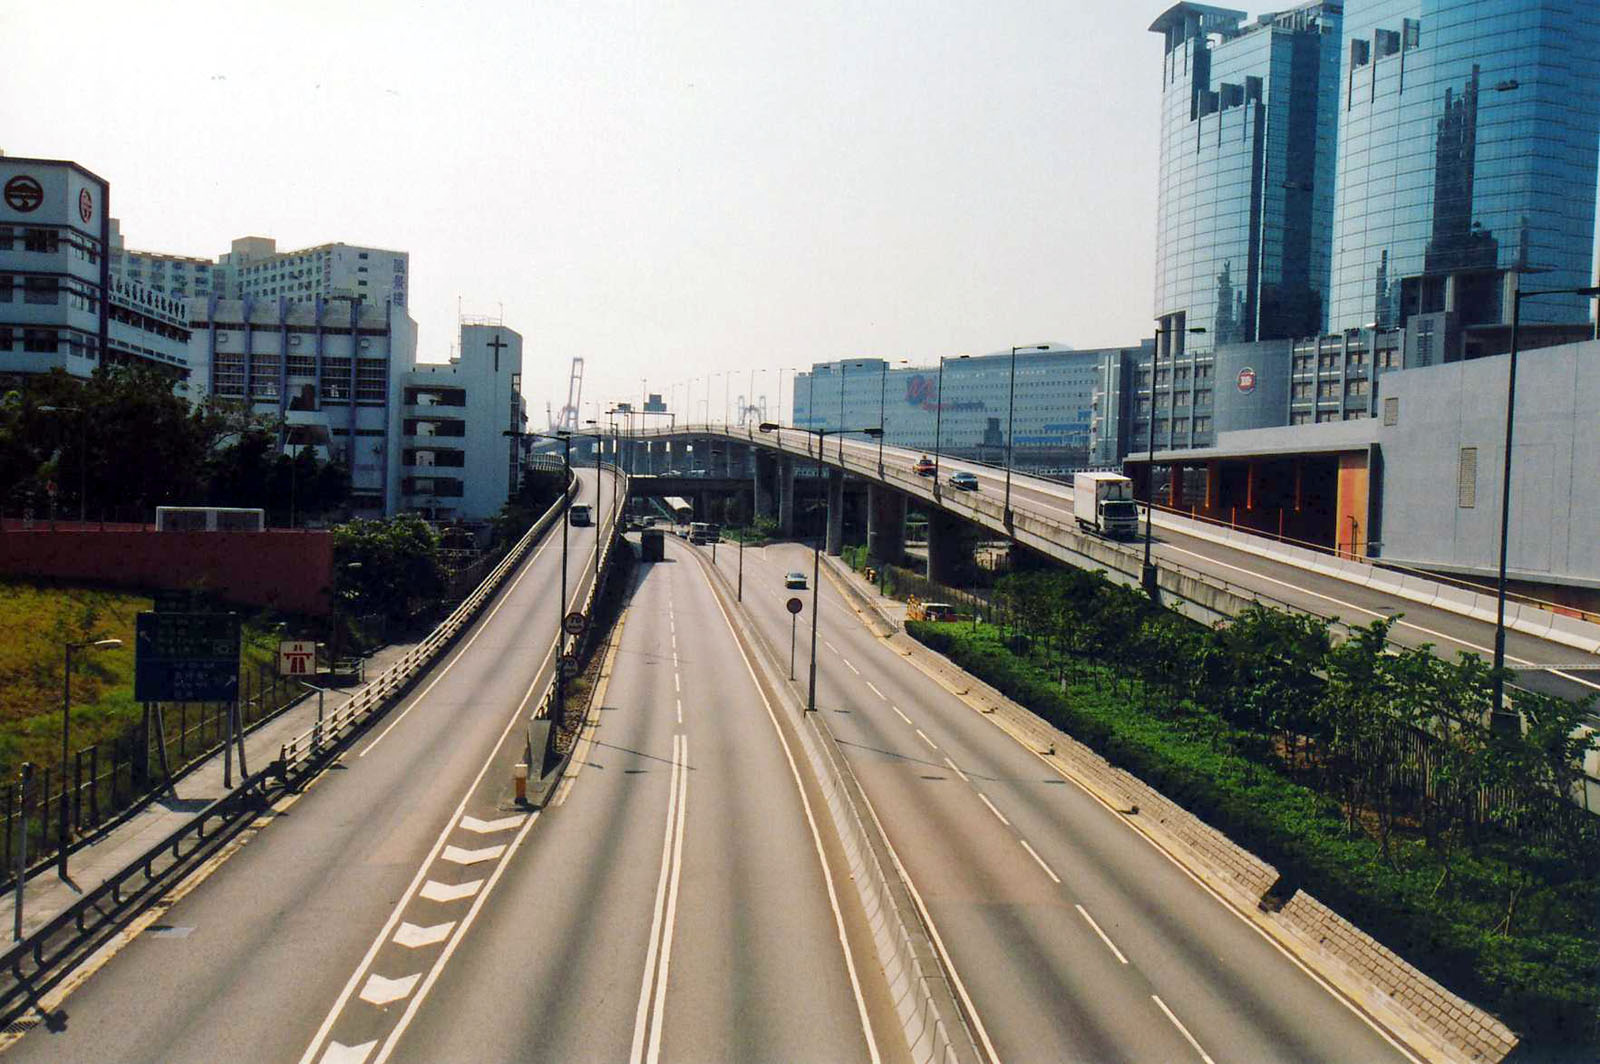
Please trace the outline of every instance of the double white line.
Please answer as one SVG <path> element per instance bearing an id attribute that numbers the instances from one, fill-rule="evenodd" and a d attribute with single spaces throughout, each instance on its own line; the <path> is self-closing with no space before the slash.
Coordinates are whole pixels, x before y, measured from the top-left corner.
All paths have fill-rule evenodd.
<path id="1" fill-rule="evenodd" d="M 686 809 L 687 765 L 687 737 L 675 734 L 672 767 L 660 877 L 656 894 L 650 940 L 629 1059 L 632 1064 L 655 1064 L 659 1060 L 671 948 L 681 868 Z"/>

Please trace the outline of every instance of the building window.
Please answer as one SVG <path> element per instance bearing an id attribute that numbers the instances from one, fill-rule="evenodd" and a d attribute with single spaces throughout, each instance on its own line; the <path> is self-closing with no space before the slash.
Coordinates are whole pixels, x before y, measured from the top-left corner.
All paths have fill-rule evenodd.
<path id="1" fill-rule="evenodd" d="M 1198 416 L 1193 419 L 1194 432 L 1196 437 L 1200 437 L 1211 433 L 1211 417 L 1202 417 Z"/>
<path id="2" fill-rule="evenodd" d="M 23 347 L 25 352 L 42 353 L 55 353 L 58 349 L 58 336 L 54 330 L 40 329 L 26 329 L 23 335 Z"/>
<path id="3" fill-rule="evenodd" d="M 1357 379 L 1346 381 L 1346 395 L 1352 397 L 1366 396 L 1368 393 L 1369 382 L 1364 379 Z"/>
<path id="4" fill-rule="evenodd" d="M 54 277 L 25 277 L 24 282 L 24 299 L 26 303 L 54 305 L 59 303 L 59 279 Z"/>
<path id="5" fill-rule="evenodd" d="M 1318 398 L 1325 399 L 1331 399 L 1338 398 L 1339 390 L 1339 386 L 1337 381 L 1323 381 L 1318 384 Z"/>
<path id="6" fill-rule="evenodd" d="M 1459 451 L 1458 464 L 1458 508 L 1474 508 L 1476 495 L 1477 447 L 1461 447 Z"/>
<path id="7" fill-rule="evenodd" d="M 1297 381 L 1292 384 L 1291 393 L 1292 400 L 1308 400 L 1312 398 L 1312 383 L 1309 381 Z"/>
<path id="8" fill-rule="evenodd" d="M 30 228 L 25 231 L 24 247 L 26 251 L 54 253 L 59 250 L 59 236 L 55 230 L 48 229 Z"/>
<path id="9" fill-rule="evenodd" d="M 1303 425 L 1310 422 L 1310 413 L 1307 411 L 1296 411 L 1290 413 L 1290 425 Z"/>
<path id="10" fill-rule="evenodd" d="M 13 301 L 13 290 L 15 279 L 13 275 L 5 274 L 0 274 L 0 302 L 4 302 L 8 303 Z"/>
<path id="11" fill-rule="evenodd" d="M 1398 421 L 1399 403 L 1398 397 L 1388 397 L 1383 400 L 1383 408 L 1382 425 L 1387 426 L 1396 426 Z"/>

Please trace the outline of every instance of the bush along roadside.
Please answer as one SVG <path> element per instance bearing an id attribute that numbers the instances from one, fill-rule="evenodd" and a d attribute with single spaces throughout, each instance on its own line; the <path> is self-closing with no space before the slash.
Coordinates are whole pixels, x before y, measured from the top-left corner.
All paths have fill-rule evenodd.
<path id="1" fill-rule="evenodd" d="M 1224 627 L 1205 629 L 1093 574 L 1069 571 L 1014 574 L 1000 584 L 1001 625 L 907 623 L 907 632 L 1188 808 L 1452 990 L 1497 1014 L 1524 1037 L 1524 1052 L 1591 1055 L 1600 1045 L 1600 835 L 1596 818 L 1559 795 L 1572 786 L 1583 744 L 1570 738 L 1573 724 L 1589 707 L 1526 695 L 1517 704 L 1529 722 L 1524 736 L 1497 735 L 1482 724 L 1488 707 L 1488 671 L 1477 658 L 1439 659 L 1427 648 L 1396 651 L 1386 643 L 1389 622 L 1378 622 L 1336 643 L 1324 621 L 1257 608 Z"/>

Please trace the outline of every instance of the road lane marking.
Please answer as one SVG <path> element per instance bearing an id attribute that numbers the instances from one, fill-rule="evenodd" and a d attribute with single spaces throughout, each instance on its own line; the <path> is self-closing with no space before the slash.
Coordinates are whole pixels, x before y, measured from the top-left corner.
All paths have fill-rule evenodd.
<path id="1" fill-rule="evenodd" d="M 855 667 L 849 660 L 841 657 L 840 659 L 846 667 L 848 667 L 855 674 L 860 675 L 860 670 Z"/>
<path id="2" fill-rule="evenodd" d="M 988 798 L 985 794 L 979 792 L 978 796 L 989 809 L 1001 822 L 1007 826 L 1011 826 L 1009 821 Z"/>
<path id="3" fill-rule="evenodd" d="M 531 558 L 527 560 L 522 571 L 467 641 L 438 674 L 383 731 L 378 734 L 356 757 L 362 758 L 373 749 L 417 706 L 421 704 L 434 687 L 441 681 L 484 632 L 500 609 L 510 601 L 513 592 L 524 577 L 533 571 L 533 564 L 551 543 L 547 542 L 541 545 Z"/>
<path id="4" fill-rule="evenodd" d="M 866 686 L 876 695 L 881 699 L 887 701 L 887 699 L 880 690 L 876 688 L 874 684 L 870 681 L 866 681 Z"/>
<path id="5" fill-rule="evenodd" d="M 830 652 L 837 654 L 839 653 L 836 647 L 832 643 L 825 639 L 823 641 Z"/>
<path id="6" fill-rule="evenodd" d="M 441 856 L 443 860 L 459 865 L 465 866 L 497 859 L 506 850 L 506 846 L 502 844 L 478 849 L 467 849 L 450 845 L 445 847 Z"/>
<path id="7" fill-rule="evenodd" d="M 421 972 L 396 979 L 391 979 L 372 973 L 368 978 L 359 996 L 364 1001 L 380 1007 L 405 998 L 410 995 L 421 976 Z"/>
<path id="8" fill-rule="evenodd" d="M 969 778 L 949 757 L 945 757 L 944 760 L 948 767 L 952 769 L 964 782 L 971 782 Z"/>
<path id="9" fill-rule="evenodd" d="M 448 884 L 428 879 L 419 892 L 419 896 L 430 901 L 445 903 L 475 896 L 484 880 L 477 880 L 456 884 Z"/>
<path id="10" fill-rule="evenodd" d="M 520 826 L 527 817 L 520 814 L 488 821 L 481 820 L 470 815 L 466 815 L 461 818 L 459 826 L 465 830 L 480 834 L 490 834 L 512 829 Z"/>
<path id="11" fill-rule="evenodd" d="M 1076 908 L 1093 929 L 1103 942 L 1113 953 L 1122 964 L 1128 964 L 1127 959 L 1080 903 Z"/>
<path id="12" fill-rule="evenodd" d="M 675 700 L 676 702 L 676 707 L 677 723 L 681 725 L 683 722 L 683 710 L 681 698 Z"/>
<path id="13" fill-rule="evenodd" d="M 455 925 L 456 921 L 448 921 L 441 924 L 423 927 L 407 922 L 401 923 L 393 938 L 394 943 L 413 949 L 423 948 L 440 942 L 447 938 Z"/>
<path id="14" fill-rule="evenodd" d="M 665 986 L 664 956 L 670 949 L 671 916 L 667 908 L 676 903 L 676 879 L 674 873 L 674 860 L 681 859 L 682 805 L 686 785 L 683 754 L 686 744 L 685 736 L 674 735 L 661 867 L 654 903 L 651 930 L 629 1059 L 632 1064 L 642 1064 L 651 1045 L 658 1054 L 660 1033 L 664 1018 L 661 1007 Z M 648 1044 L 646 1038 L 653 1024 L 654 1036 Z M 659 994 L 652 995 L 652 987 L 659 987 Z"/>
<path id="15" fill-rule="evenodd" d="M 937 750 L 938 748 L 936 744 L 920 729 L 915 729 L 918 736 L 932 749 Z"/>
<path id="16" fill-rule="evenodd" d="M 682 852 L 685 834 L 687 771 L 687 736 L 678 735 L 680 764 L 676 832 L 674 844 L 672 879 L 667 904 L 666 922 L 662 934 L 659 975 L 656 985 L 654 1008 L 656 1019 L 651 1035 L 648 1064 L 658 1064 L 664 1023 L 665 996 L 668 980 L 681 873 L 683 864 Z"/>
<path id="17" fill-rule="evenodd" d="M 681 694 L 681 687 L 680 674 L 675 671 L 674 678 L 675 692 Z"/>
<path id="18" fill-rule="evenodd" d="M 1205 1064 L 1216 1064 L 1213 1060 L 1203 1049 L 1186 1028 L 1158 996 L 1153 994 L 1152 998 L 1171 1022 L 1195 1050 Z"/>
<path id="19" fill-rule="evenodd" d="M 352 1046 L 347 1046 L 336 1041 L 330 1041 L 327 1049 L 321 1059 L 321 1064 L 363 1064 L 377 1043 L 375 1039 L 367 1042 Z"/>
<path id="20" fill-rule="evenodd" d="M 713 601 L 721 613 L 777 735 L 797 788 L 822 871 L 838 936 L 871 1064 L 881 1064 L 881 1057 L 870 1019 L 852 951 L 849 944 L 832 872 L 823 844 L 815 816 L 789 743 L 780 726 L 776 712 L 758 678 L 753 666 L 719 597 L 713 593 Z"/>
<path id="21" fill-rule="evenodd" d="M 908 725 L 912 725 L 912 722 L 910 718 L 896 706 L 891 705 L 891 707 L 898 716 Z"/>
<path id="22" fill-rule="evenodd" d="M 1061 881 L 1057 875 L 1028 842 L 1026 839 L 1018 839 L 1021 844 L 1033 858 L 1036 863 L 1042 868 L 1055 884 L 1060 885 Z"/>

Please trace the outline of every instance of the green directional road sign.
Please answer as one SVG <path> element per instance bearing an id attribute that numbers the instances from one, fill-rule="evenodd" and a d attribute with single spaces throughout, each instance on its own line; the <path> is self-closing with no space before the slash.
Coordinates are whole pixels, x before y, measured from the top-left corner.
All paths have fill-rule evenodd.
<path id="1" fill-rule="evenodd" d="M 142 702 L 168 701 L 177 702 L 236 701 L 239 695 L 240 622 L 237 614 L 141 612 L 136 618 L 135 699 Z"/>

